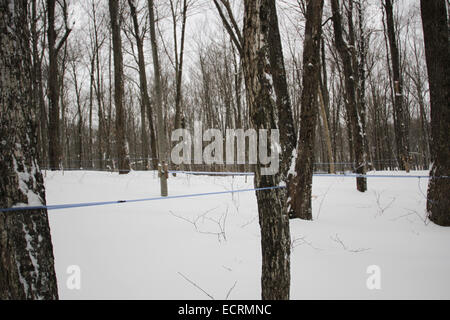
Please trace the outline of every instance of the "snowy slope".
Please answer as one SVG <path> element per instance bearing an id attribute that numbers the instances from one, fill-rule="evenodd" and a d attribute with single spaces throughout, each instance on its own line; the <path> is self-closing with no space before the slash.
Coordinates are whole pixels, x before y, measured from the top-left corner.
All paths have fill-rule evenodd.
<path id="1" fill-rule="evenodd" d="M 49 211 L 60 299 L 209 299 L 208 295 L 220 299 L 259 299 L 261 261 L 256 199 L 253 191 L 242 193 L 82 208 Z M 342 299 L 351 298 L 374 299 L 450 298 L 450 229 L 439 227 L 424 220 L 427 179 L 369 178 L 369 191 L 364 194 L 355 191 L 355 178 L 315 177 L 313 185 L 313 221 L 291 221 L 292 253 L 292 275 L 291 298 L 296 299 Z M 159 195 L 159 182 L 154 172 L 132 172 L 124 177 L 109 172 L 47 172 L 45 179 L 48 204 L 52 204 L 146 198 Z M 253 188 L 253 177 L 215 177 L 179 175 L 169 179 L 169 194 L 175 195 Z M 369 276 L 366 268 L 371 265 L 378 265 L 381 271 L 381 290 L 369 290 L 365 284 Z M 81 268 L 81 290 L 69 290 L 66 285 L 69 275 L 66 271 L 72 264 Z M 392 172 L 379 172 L 376 174 L 396 174 Z M 424 175 L 428 172 L 413 172 Z"/>

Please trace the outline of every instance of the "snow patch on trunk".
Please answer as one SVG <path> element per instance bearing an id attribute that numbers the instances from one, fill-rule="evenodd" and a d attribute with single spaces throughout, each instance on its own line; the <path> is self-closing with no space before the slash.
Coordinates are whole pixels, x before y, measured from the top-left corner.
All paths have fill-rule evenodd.
<path id="1" fill-rule="evenodd" d="M 36 182 L 35 175 L 38 169 L 37 170 L 36 166 L 33 160 L 30 172 L 26 172 L 20 171 L 19 172 L 17 160 L 13 155 L 13 162 L 14 170 L 18 177 L 19 188 L 22 193 L 27 197 L 27 203 L 18 203 L 12 206 L 15 207 L 40 206 L 42 206 L 43 202 L 40 196 L 31 189 L 36 188 L 37 184 Z M 33 187 L 31 188 L 28 186 L 30 185 Z"/>

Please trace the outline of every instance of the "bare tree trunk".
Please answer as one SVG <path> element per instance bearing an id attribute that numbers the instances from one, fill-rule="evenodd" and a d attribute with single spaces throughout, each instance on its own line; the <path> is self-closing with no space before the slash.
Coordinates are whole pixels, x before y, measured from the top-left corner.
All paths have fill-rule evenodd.
<path id="1" fill-rule="evenodd" d="M 173 22 L 174 34 L 175 53 L 176 85 L 175 110 L 175 124 L 174 129 L 183 128 L 183 113 L 181 109 L 182 95 L 182 81 L 183 63 L 184 53 L 185 35 L 187 14 L 188 4 L 187 0 L 183 0 L 182 19 L 181 35 L 180 46 L 180 52 L 178 57 L 178 52 L 176 25 L 177 25 L 176 18 L 175 9 L 172 1 L 170 1 L 171 5 Z"/>
<path id="2" fill-rule="evenodd" d="M 48 150 L 49 154 L 49 166 L 51 170 L 56 170 L 59 166 L 61 155 L 59 129 L 59 104 L 58 69 L 58 53 L 55 48 L 56 42 L 56 35 L 54 18 L 55 8 L 55 0 L 47 0 L 48 36 L 49 63 L 48 80 L 49 108 L 49 119 L 48 134 L 49 146 Z"/>
<path id="3" fill-rule="evenodd" d="M 357 92 L 358 102 L 358 111 L 360 119 L 362 131 L 366 163 L 370 169 L 372 165 L 369 141 L 367 135 L 366 112 L 367 114 L 366 97 L 366 80 L 367 76 L 366 74 L 367 62 L 366 64 L 367 56 L 368 38 L 365 23 L 365 14 L 364 7 L 365 5 L 364 0 L 358 0 L 357 3 L 358 21 L 359 37 L 356 45 L 357 49 L 356 56 L 356 63 L 358 78 Z"/>
<path id="4" fill-rule="evenodd" d="M 141 129 L 142 151 L 142 155 L 144 167 L 147 168 L 149 151 L 147 131 L 146 120 L 146 113 L 151 109 L 150 98 L 148 94 L 144 55 L 143 46 L 143 37 L 141 37 L 134 0 L 127 0 L 130 7 L 130 12 L 134 28 L 134 35 L 136 42 L 138 53 L 139 81 L 140 80 L 141 108 Z M 152 146 L 152 158 L 156 158 L 156 146 L 155 136 L 153 128 L 152 118 L 150 124 L 150 135 Z"/>
<path id="5" fill-rule="evenodd" d="M 88 156 L 89 158 L 89 166 L 90 168 L 94 168 L 93 161 L 93 130 L 92 126 L 93 118 L 93 94 L 94 86 L 95 60 L 95 49 L 91 58 L 90 68 L 90 78 L 89 99 L 89 134 L 88 132 L 89 138 L 88 148 L 89 152 Z"/>
<path id="6" fill-rule="evenodd" d="M 274 92 L 276 96 L 276 104 L 280 126 L 279 124 L 281 150 L 280 163 L 280 167 L 282 178 L 288 180 L 287 175 L 290 168 L 293 154 L 297 144 L 297 134 L 295 131 L 292 112 L 292 108 L 288 90 L 281 39 L 278 24 L 278 20 L 276 8 L 276 1 L 269 1 L 265 0 L 269 9 L 267 37 L 269 44 L 269 58 L 273 80 Z"/>
<path id="7" fill-rule="evenodd" d="M 42 60 L 38 50 L 39 34 L 37 30 L 37 22 L 38 20 L 36 4 L 37 0 L 33 0 L 31 7 L 32 13 L 31 20 L 32 53 L 33 69 L 33 97 L 37 110 L 37 116 L 40 120 L 37 127 L 38 135 L 37 143 L 38 147 L 38 157 L 41 165 L 46 164 L 47 160 L 47 149 L 48 145 L 47 138 L 48 133 L 47 130 L 47 117 L 42 80 Z"/>
<path id="8" fill-rule="evenodd" d="M 325 42 L 322 36 L 321 43 L 321 67 L 322 71 L 320 74 L 319 91 L 319 101 L 321 109 L 321 114 L 324 124 L 324 132 L 326 141 L 328 158 L 328 173 L 336 173 L 335 164 L 335 157 L 333 151 L 333 147 L 331 132 L 331 123 L 329 105 L 330 107 L 330 99 L 328 89 L 328 78 L 326 61 L 325 48 Z"/>
<path id="9" fill-rule="evenodd" d="M 104 152 L 105 148 L 104 143 L 105 138 L 104 101 L 104 93 L 102 83 L 101 71 L 100 58 L 100 50 L 101 44 L 99 40 L 97 21 L 97 10 L 93 1 L 92 3 L 92 13 L 94 33 L 94 53 L 96 68 L 96 80 L 93 87 L 95 91 L 97 100 L 98 127 L 97 132 L 97 140 L 98 168 L 103 170 L 104 166 Z"/>
<path id="10" fill-rule="evenodd" d="M 116 131 L 116 150 L 118 157 L 118 164 L 119 174 L 127 174 L 130 170 L 130 163 L 128 147 L 126 136 L 126 123 L 125 112 L 123 104 L 124 91 L 123 74 L 123 66 L 122 47 L 119 22 L 120 21 L 118 6 L 118 0 L 109 0 L 109 9 L 110 13 L 113 44 L 114 68 L 114 99 L 116 111 L 116 121 L 115 125 Z"/>
<path id="11" fill-rule="evenodd" d="M 238 63 L 237 58 L 235 52 L 236 51 L 233 44 L 232 48 L 234 79 L 234 88 L 236 100 L 235 105 L 236 103 L 235 120 L 235 128 L 243 128 L 242 111 L 242 95 L 241 91 L 242 85 L 242 67 L 240 63 Z"/>
<path id="12" fill-rule="evenodd" d="M 59 105 L 59 83 L 58 79 L 59 75 L 58 62 L 58 54 L 62 46 L 65 42 L 71 31 L 71 29 L 66 29 L 66 32 L 62 39 L 56 44 L 57 36 L 55 29 L 55 0 L 47 0 L 47 9 L 48 27 L 47 31 L 49 56 L 48 79 L 49 105 L 49 115 L 48 138 L 49 146 L 48 150 L 49 154 L 49 164 L 51 170 L 58 170 L 62 155 L 60 135 L 59 118 L 60 114 Z"/>
<path id="13" fill-rule="evenodd" d="M 154 71 L 155 93 L 155 101 L 157 113 L 157 128 L 159 157 L 159 164 L 161 171 L 160 184 L 161 182 L 161 196 L 168 196 L 168 188 L 167 184 L 168 174 L 165 169 L 168 164 L 168 160 L 167 141 L 165 133 L 165 128 L 163 114 L 163 107 L 161 85 L 161 79 L 158 49 L 156 34 L 156 25 L 154 5 L 154 0 L 148 0 L 148 4 L 150 23 L 150 35 L 152 46 L 152 51 Z"/>
<path id="14" fill-rule="evenodd" d="M 349 119 L 353 146 L 355 157 L 355 173 L 364 175 L 366 171 L 364 140 L 360 118 L 356 99 L 355 66 L 352 60 L 351 50 L 346 43 L 343 36 L 342 20 L 338 0 L 331 0 L 333 17 L 333 22 L 335 38 L 335 44 L 342 61 L 344 71 L 346 98 L 347 116 Z M 367 179 L 364 177 L 357 177 L 357 190 L 364 193 L 367 189 Z"/>
<path id="15" fill-rule="evenodd" d="M 430 89 L 431 113 L 431 134 L 432 138 L 431 153 L 433 164 L 430 174 L 430 180 L 428 189 L 427 208 L 431 220 L 435 223 L 442 226 L 450 226 L 450 184 L 449 180 L 450 172 L 450 55 L 448 21 L 446 4 L 444 0 L 438 0 L 430 1 L 421 0 L 421 11 L 424 34 L 426 59 Z"/>
<path id="16" fill-rule="evenodd" d="M 326 148 L 327 152 L 327 158 L 329 163 L 328 167 L 329 169 L 329 173 L 335 173 L 335 167 L 333 155 L 331 137 L 329 128 L 328 123 L 328 119 L 326 109 L 323 92 L 322 91 L 321 86 L 320 85 L 318 91 L 319 89 L 318 97 L 319 95 L 320 114 L 322 119 L 323 125 L 323 129 L 325 137 Z"/>
<path id="17" fill-rule="evenodd" d="M 247 99 L 250 108 L 251 124 L 254 129 L 276 129 L 285 125 L 277 116 L 277 103 L 274 99 L 273 94 L 277 85 L 282 87 L 282 82 L 275 85 L 276 79 L 275 74 L 282 75 L 284 70 L 278 69 L 281 65 L 273 62 L 277 58 L 279 63 L 283 61 L 281 43 L 274 45 L 274 32 L 279 35 L 275 4 L 275 0 L 245 0 L 244 4 L 243 61 Z M 256 192 L 261 232 L 262 262 L 262 274 L 261 278 L 262 292 L 262 299 L 289 299 L 290 283 L 290 241 L 289 222 L 286 204 L 287 200 L 287 193 L 285 189 L 273 189 Z M 285 178 L 286 168 L 282 164 L 278 173 L 271 175 L 261 175 L 261 165 L 256 165 L 255 178 L 255 188 L 278 186 Z M 280 140 L 283 152 L 289 148 L 286 144 L 290 137 L 285 137 Z M 290 103 L 288 99 L 285 104 L 290 107 Z M 267 148 L 271 149 L 271 143 Z"/>
<path id="18" fill-rule="evenodd" d="M 20 205 L 24 206 L 45 205 L 45 191 L 42 175 L 37 164 L 35 108 L 30 106 L 33 101 L 30 75 L 32 71 L 26 1 L 12 0 L 0 0 L 0 41 L 2 45 L 0 49 L 0 122 L 0 159 L 0 207 L 7 208 Z M 0 299 L 58 299 L 53 252 L 47 212 L 45 209 L 33 209 L 17 212 L 0 212 Z"/>
<path id="19" fill-rule="evenodd" d="M 78 168 L 82 169 L 83 165 L 83 135 L 82 137 L 83 129 L 83 116 L 82 111 L 83 113 L 81 102 L 81 89 L 79 86 L 76 66 L 78 61 L 71 61 L 72 71 L 72 76 L 74 84 L 77 108 L 78 117 L 77 136 L 77 148 Z M 66 147 L 69 148 L 69 146 Z"/>
<path id="20" fill-rule="evenodd" d="M 403 99 L 403 80 L 400 68 L 400 58 L 395 31 L 392 0 L 385 0 L 385 5 L 387 30 L 389 42 L 393 74 L 394 102 L 394 112 L 395 116 L 394 119 L 395 123 L 394 123 L 397 151 L 397 156 L 401 170 L 405 170 L 409 173 L 409 144 L 407 120 L 405 106 Z"/>
<path id="21" fill-rule="evenodd" d="M 60 130 L 60 146 L 61 150 L 60 159 L 60 163 L 61 167 L 70 167 L 70 157 L 65 153 L 69 151 L 66 147 L 67 143 L 67 106 L 66 93 L 67 89 L 65 85 L 65 76 L 67 64 L 66 65 L 67 57 L 67 45 L 66 42 L 63 46 L 63 51 L 61 59 L 60 64 L 61 65 L 58 79 L 59 81 L 58 86 L 60 91 L 59 95 L 61 112 L 61 117 L 59 126 Z"/>
<path id="22" fill-rule="evenodd" d="M 323 0 L 317 1 L 309 1 L 307 5 L 306 18 L 305 36 L 303 56 L 303 74 L 300 122 L 300 131 L 295 168 L 295 174 L 289 187 L 290 197 L 290 217 L 297 218 L 308 220 L 312 220 L 311 194 L 312 188 L 312 180 L 314 157 L 315 129 L 318 110 L 319 75 L 321 71 L 320 52 L 321 30 L 323 4 Z"/>

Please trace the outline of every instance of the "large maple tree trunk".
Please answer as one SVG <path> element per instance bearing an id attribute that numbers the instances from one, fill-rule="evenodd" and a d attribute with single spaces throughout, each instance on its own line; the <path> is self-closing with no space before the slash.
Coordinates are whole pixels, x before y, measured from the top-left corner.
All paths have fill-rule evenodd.
<path id="1" fill-rule="evenodd" d="M 450 226 L 450 179 L 448 178 L 450 175 L 450 59 L 448 22 L 446 5 L 444 0 L 421 0 L 421 11 L 424 34 L 426 58 L 430 89 L 431 111 L 431 134 L 432 138 L 431 147 L 431 154 L 433 165 L 430 174 L 431 178 L 429 183 L 427 199 L 427 208 L 431 220 L 439 225 L 446 226 Z"/>
<path id="2" fill-rule="evenodd" d="M 27 11 L 27 1 L 19 0 L 0 0 L 0 128 L 0 208 L 7 208 L 18 206 L 40 206 L 45 204 L 45 191 L 42 175 L 37 164 L 36 135 L 36 123 L 37 105 L 32 105 L 31 70 L 31 54 L 29 50 Z M 47 211 L 42 209 L 13 212 L 0 211 L 0 299 L 58 299 L 53 253 Z"/>
<path id="3" fill-rule="evenodd" d="M 271 187 L 285 183 L 291 155 L 295 142 L 295 132 L 287 133 L 292 123 L 292 117 L 289 98 L 286 90 L 283 95 L 283 84 L 286 80 L 275 4 L 275 0 L 245 0 L 244 5 L 245 11 L 244 15 L 243 46 L 242 54 L 246 91 L 250 112 L 251 124 L 254 129 L 280 129 L 281 166 L 278 172 L 271 175 L 261 175 L 261 164 L 256 165 L 254 182 L 256 188 Z M 262 261 L 262 273 L 261 277 L 262 299 L 289 299 L 290 287 L 290 241 L 289 220 L 287 210 L 287 189 L 273 189 L 256 192 L 261 233 Z M 268 143 L 268 149 L 279 148 Z M 284 114 L 280 114 L 280 108 L 286 110 Z M 287 117 L 284 123 L 281 122 L 283 117 Z"/>

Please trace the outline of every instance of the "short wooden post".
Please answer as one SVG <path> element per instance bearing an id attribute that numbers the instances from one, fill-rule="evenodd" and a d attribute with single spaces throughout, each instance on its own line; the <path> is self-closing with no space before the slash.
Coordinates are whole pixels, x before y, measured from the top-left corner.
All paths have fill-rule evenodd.
<path id="1" fill-rule="evenodd" d="M 166 197 L 164 196 L 168 196 L 167 180 L 168 180 L 169 175 L 168 164 L 165 162 L 163 162 L 162 166 L 161 163 L 158 163 L 158 177 L 160 178 L 161 186 L 161 196 Z"/>

